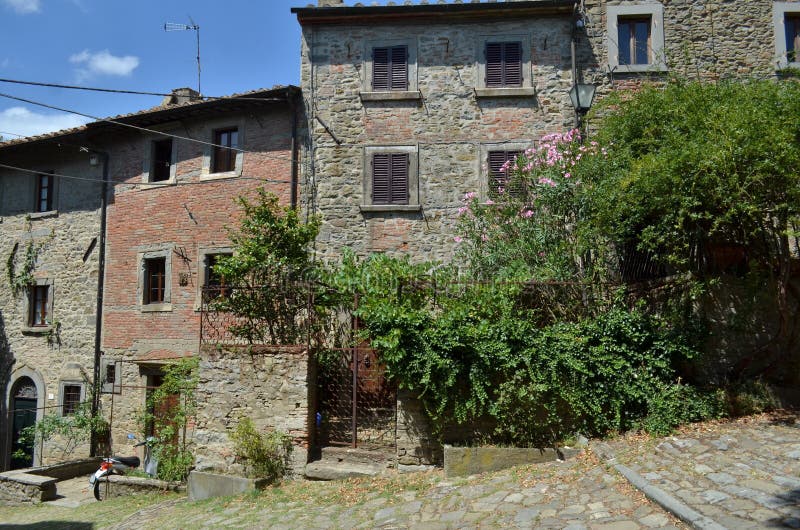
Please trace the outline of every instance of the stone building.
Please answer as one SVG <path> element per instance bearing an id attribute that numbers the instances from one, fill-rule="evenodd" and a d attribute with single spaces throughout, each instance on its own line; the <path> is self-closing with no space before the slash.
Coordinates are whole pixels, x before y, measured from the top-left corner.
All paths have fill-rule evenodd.
<path id="1" fill-rule="evenodd" d="M 97 327 L 96 312 L 100 263 L 101 196 L 103 175 L 101 157 L 90 151 L 96 139 L 83 127 L 72 130 L 0 144 L 0 248 L 3 270 L 0 291 L 0 464 L 0 470 L 23 467 L 64 458 L 64 448 L 52 443 L 23 448 L 19 443 L 19 430 L 48 414 L 69 414 L 86 398 L 92 381 Z M 89 444 L 81 444 L 71 454 L 88 456 Z M 16 459 L 10 455 L 21 448 L 26 456 Z"/>
<path id="2" fill-rule="evenodd" d="M 306 207 L 324 219 L 316 248 L 323 258 L 335 260 L 346 246 L 362 256 L 375 252 L 410 255 L 413 260 L 449 260 L 454 257 L 457 211 L 468 191 L 486 199 L 501 177 L 500 166 L 546 133 L 563 132 L 579 123 L 569 93 L 577 83 L 595 85 L 598 99 L 612 91 L 673 78 L 708 80 L 780 76 L 784 68 L 799 66 L 794 53 L 800 42 L 800 3 L 768 0 L 544 0 L 397 2 L 345 5 L 344 0 L 319 0 L 317 4 L 292 9 L 302 27 L 301 82 L 309 126 L 306 171 L 301 195 Z M 430 453 L 418 439 L 418 415 L 401 399 L 398 410 L 397 445 L 401 465 L 430 462 Z M 592 122 L 584 123 L 591 135 Z"/>

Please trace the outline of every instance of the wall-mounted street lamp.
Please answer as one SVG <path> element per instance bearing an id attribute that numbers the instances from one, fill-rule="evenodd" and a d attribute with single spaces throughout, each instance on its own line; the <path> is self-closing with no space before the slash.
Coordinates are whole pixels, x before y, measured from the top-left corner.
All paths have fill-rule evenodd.
<path id="1" fill-rule="evenodd" d="M 596 86 L 592 84 L 576 83 L 570 90 L 569 94 L 571 102 L 577 114 L 581 116 L 585 115 L 590 109 L 595 96 Z"/>

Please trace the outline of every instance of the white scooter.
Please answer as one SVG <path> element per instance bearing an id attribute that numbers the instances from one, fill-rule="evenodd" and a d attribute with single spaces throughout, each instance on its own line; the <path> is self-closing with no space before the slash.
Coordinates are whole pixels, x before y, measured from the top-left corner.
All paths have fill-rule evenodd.
<path id="1" fill-rule="evenodd" d="M 93 489 L 94 497 L 99 501 L 107 498 L 109 490 L 109 481 L 107 477 L 113 474 L 124 475 L 127 470 L 138 468 L 141 462 L 138 456 L 125 457 L 117 456 L 112 456 L 103 459 L 100 467 L 90 478 L 89 482 Z M 156 438 L 149 436 L 145 440 L 134 445 L 134 447 L 144 446 L 144 472 L 153 477 L 156 476 L 158 463 L 157 459 L 152 456 L 151 447 Z M 137 438 L 132 434 L 128 434 L 128 440 L 134 440 Z M 105 477 L 105 480 L 99 480 Z"/>

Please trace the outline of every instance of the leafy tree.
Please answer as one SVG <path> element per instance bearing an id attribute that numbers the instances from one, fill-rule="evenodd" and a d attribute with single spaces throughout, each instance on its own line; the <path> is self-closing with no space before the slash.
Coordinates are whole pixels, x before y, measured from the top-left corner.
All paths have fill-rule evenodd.
<path id="1" fill-rule="evenodd" d="M 239 229 L 229 233 L 235 248 L 234 255 L 221 257 L 214 267 L 215 272 L 224 279 L 226 286 L 215 292 L 206 293 L 211 299 L 210 307 L 215 310 L 229 312 L 238 318 L 228 329 L 231 333 L 252 343 L 295 343 L 303 337 L 304 329 L 297 317 L 309 309 L 308 290 L 300 287 L 302 281 L 313 279 L 314 267 L 309 250 L 319 230 L 319 219 L 315 216 L 305 223 L 296 209 L 280 206 L 278 197 L 259 188 L 257 201 L 252 202 L 243 196 L 237 199 L 244 213 Z"/>

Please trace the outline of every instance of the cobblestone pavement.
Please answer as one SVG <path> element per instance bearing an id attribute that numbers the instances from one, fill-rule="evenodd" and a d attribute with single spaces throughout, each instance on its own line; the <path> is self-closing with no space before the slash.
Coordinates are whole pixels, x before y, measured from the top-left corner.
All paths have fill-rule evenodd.
<path id="1" fill-rule="evenodd" d="M 191 510 L 191 503 L 164 512 L 151 507 L 114 527 L 118 529 L 140 528 L 143 523 L 150 527 L 167 527 L 178 522 L 181 528 L 206 528 L 225 527 L 244 528 L 261 527 L 290 529 L 305 528 L 414 528 L 425 529 L 468 528 L 554 528 L 616 530 L 647 528 L 684 528 L 679 522 L 629 487 L 623 478 L 609 472 L 589 454 L 570 461 L 535 467 L 531 466 L 461 480 L 445 480 L 439 472 L 430 474 L 420 483 L 387 492 L 387 488 L 370 486 L 368 482 L 349 482 L 353 489 L 348 491 L 348 484 L 310 484 L 311 490 L 296 493 L 283 502 L 264 504 L 259 498 L 232 502 L 219 513 L 211 516 L 204 509 Z M 307 495 L 307 500 L 293 500 Z"/>
<path id="2" fill-rule="evenodd" d="M 655 440 L 633 437 L 620 438 L 608 443 L 616 453 L 617 460 L 638 472 L 648 483 L 661 489 L 722 526 L 730 529 L 774 527 L 800 528 L 800 418 L 794 415 L 762 415 L 719 424 L 709 423 L 686 427 L 676 435 Z"/>

